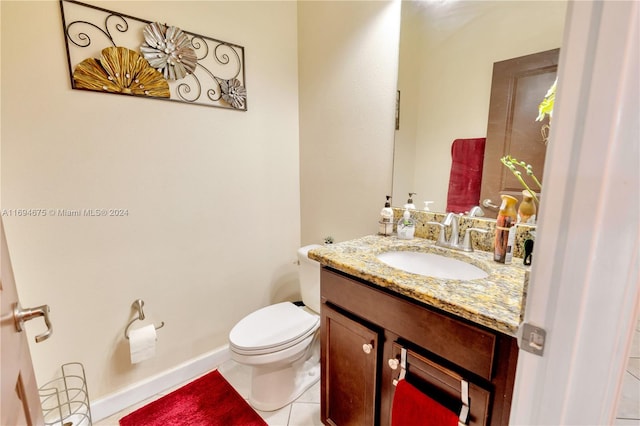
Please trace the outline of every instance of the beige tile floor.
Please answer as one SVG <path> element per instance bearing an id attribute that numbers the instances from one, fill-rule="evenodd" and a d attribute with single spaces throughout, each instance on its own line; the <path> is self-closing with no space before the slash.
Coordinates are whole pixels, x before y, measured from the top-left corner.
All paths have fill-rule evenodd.
<path id="1" fill-rule="evenodd" d="M 269 426 L 318 426 L 323 425 L 320 421 L 320 386 L 319 381 L 291 404 L 279 410 L 272 412 L 257 411 Z M 247 399 L 250 387 L 250 371 L 248 367 L 236 363 L 231 360 L 221 365 L 218 369 L 223 376 L 236 390 L 243 398 Z M 163 396 L 184 385 L 185 383 L 157 394 L 107 418 L 94 423 L 94 426 L 117 426 L 119 419 L 154 400 Z"/>
<path id="2" fill-rule="evenodd" d="M 617 411 L 615 425 L 624 426 L 640 426 L 640 319 L 637 326 L 623 383 L 622 393 Z M 271 426 L 312 426 L 321 425 L 320 418 L 320 387 L 318 382 L 293 403 L 275 412 L 258 412 L 263 419 Z M 250 371 L 248 367 L 236 363 L 230 359 L 218 368 L 221 373 L 238 392 L 242 396 L 246 399 L 248 395 L 250 383 Z M 95 426 L 117 426 L 120 418 L 158 398 L 184 385 L 184 383 L 172 389 L 167 390 L 98 422 L 94 423 Z"/>

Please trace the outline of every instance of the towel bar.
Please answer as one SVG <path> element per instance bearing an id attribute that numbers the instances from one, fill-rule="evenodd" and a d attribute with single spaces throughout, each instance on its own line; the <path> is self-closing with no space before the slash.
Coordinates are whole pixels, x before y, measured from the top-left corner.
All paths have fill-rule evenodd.
<path id="1" fill-rule="evenodd" d="M 143 310 L 144 302 L 142 299 L 138 299 L 133 302 L 132 307 L 137 310 L 138 316 L 130 321 L 125 328 L 124 335 L 127 340 L 129 340 L 129 329 L 134 322 L 138 320 L 145 320 L 145 315 Z M 165 324 L 163 320 L 159 326 L 154 326 L 156 330 L 161 329 Z"/>
<path id="2" fill-rule="evenodd" d="M 465 379 L 460 379 L 460 388 L 461 392 L 460 395 L 462 404 L 459 415 L 458 424 L 460 426 L 465 426 L 468 424 L 470 412 L 469 383 Z M 393 370 L 397 369 L 399 363 L 400 368 L 400 372 L 397 379 L 393 379 L 393 385 L 397 386 L 398 382 L 405 379 L 407 370 L 407 349 L 401 346 L 400 355 L 400 360 L 394 359 L 389 360 L 389 365 Z"/>

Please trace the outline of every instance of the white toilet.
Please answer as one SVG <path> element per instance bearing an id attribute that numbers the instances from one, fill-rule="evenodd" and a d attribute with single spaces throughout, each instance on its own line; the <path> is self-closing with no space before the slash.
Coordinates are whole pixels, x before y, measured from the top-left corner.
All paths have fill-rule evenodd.
<path id="1" fill-rule="evenodd" d="M 300 307 L 290 302 L 279 303 L 262 308 L 248 315 L 238 322 L 229 333 L 229 342 L 232 360 L 252 367 L 251 386 L 249 402 L 254 408 L 264 411 L 273 411 L 285 406 L 293 401 L 320 379 L 320 346 L 319 339 L 320 315 L 320 263 L 307 258 L 308 251 L 320 245 L 310 245 L 298 249 L 300 290 L 305 307 Z"/>

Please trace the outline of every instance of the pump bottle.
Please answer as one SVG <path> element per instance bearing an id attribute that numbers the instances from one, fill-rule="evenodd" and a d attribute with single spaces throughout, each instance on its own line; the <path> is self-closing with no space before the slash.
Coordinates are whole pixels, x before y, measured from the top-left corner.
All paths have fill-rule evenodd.
<path id="1" fill-rule="evenodd" d="M 405 239 L 409 240 L 414 238 L 415 228 L 415 221 L 411 217 L 409 210 L 405 209 L 403 216 L 397 223 L 397 234 L 399 239 Z"/>
<path id="2" fill-rule="evenodd" d="M 415 209 L 416 208 L 412 198 L 416 193 L 409 193 L 409 197 L 406 204 L 404 206 L 405 209 Z"/>
<path id="3" fill-rule="evenodd" d="M 392 234 L 393 230 L 393 211 L 390 205 L 390 201 L 391 197 L 387 195 L 385 204 L 380 214 L 381 217 L 379 223 L 379 234 L 387 236 Z"/>

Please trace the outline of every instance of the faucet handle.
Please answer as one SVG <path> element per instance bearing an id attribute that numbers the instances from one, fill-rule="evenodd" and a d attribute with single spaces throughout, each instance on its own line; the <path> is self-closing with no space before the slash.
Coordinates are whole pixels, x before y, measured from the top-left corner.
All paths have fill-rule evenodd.
<path id="1" fill-rule="evenodd" d="M 462 247 L 462 250 L 466 252 L 473 252 L 473 249 L 471 241 L 471 232 L 473 231 L 479 233 L 485 234 L 489 232 L 488 231 L 484 229 L 476 228 L 470 228 L 466 229 Z"/>
<path id="2" fill-rule="evenodd" d="M 431 225 L 436 226 L 440 228 L 439 236 L 437 242 L 438 245 L 441 245 L 446 244 L 445 227 L 446 226 L 442 223 L 430 221 L 426 223 L 428 224 L 426 225 Z"/>

